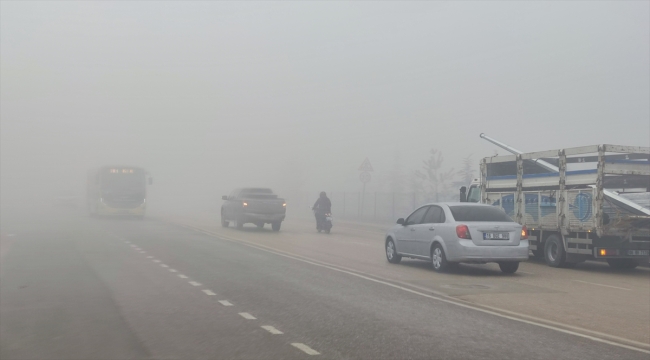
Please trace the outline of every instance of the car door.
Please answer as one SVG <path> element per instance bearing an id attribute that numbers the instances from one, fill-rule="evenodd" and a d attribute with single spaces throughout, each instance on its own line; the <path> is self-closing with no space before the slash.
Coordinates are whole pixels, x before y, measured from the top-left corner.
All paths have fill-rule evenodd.
<path id="1" fill-rule="evenodd" d="M 224 209 L 226 214 L 226 218 L 229 220 L 233 220 L 235 219 L 233 206 L 235 200 L 239 192 L 239 189 L 236 189 L 232 191 L 224 205 Z"/>
<path id="2" fill-rule="evenodd" d="M 416 245 L 415 247 L 417 226 L 419 226 L 429 206 L 424 206 L 414 211 L 410 216 L 409 214 L 402 228 L 396 231 L 398 253 L 415 255 Z"/>
<path id="3" fill-rule="evenodd" d="M 415 231 L 416 239 L 415 243 L 417 255 L 429 257 L 430 253 L 431 244 L 438 231 L 442 229 L 438 229 L 440 225 L 445 222 L 444 211 L 440 206 L 432 205 L 429 208 L 423 219 L 421 224 L 417 226 Z"/>

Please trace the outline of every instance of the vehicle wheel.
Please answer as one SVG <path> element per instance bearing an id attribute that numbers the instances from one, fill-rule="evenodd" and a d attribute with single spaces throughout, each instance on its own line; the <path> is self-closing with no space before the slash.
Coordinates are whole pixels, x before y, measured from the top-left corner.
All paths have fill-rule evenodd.
<path id="1" fill-rule="evenodd" d="M 511 274 L 516 272 L 517 271 L 519 266 L 519 262 L 507 261 L 509 262 L 499 262 L 498 264 L 500 268 L 503 273 Z"/>
<path id="2" fill-rule="evenodd" d="M 233 222 L 234 226 L 238 229 L 240 230 L 244 228 L 243 227 L 244 223 L 239 221 L 240 220 L 237 220 Z"/>
<path id="3" fill-rule="evenodd" d="M 326 234 L 330 234 L 331 229 L 330 231 L 330 229 L 326 229 L 325 232 Z"/>
<path id="4" fill-rule="evenodd" d="M 321 233 L 322 229 L 317 229 L 318 233 Z"/>
<path id="5" fill-rule="evenodd" d="M 272 230 L 277 232 L 278 231 L 280 230 L 281 226 L 281 222 L 273 222 L 272 225 Z"/>
<path id="6" fill-rule="evenodd" d="M 229 222 L 225 220 L 223 216 L 221 218 L 221 226 L 225 228 L 227 228 L 229 226 Z"/>
<path id="7" fill-rule="evenodd" d="M 264 227 L 265 224 L 263 223 L 257 223 L 255 224 L 259 229 L 260 227 L 260 229 Z"/>
<path id="8" fill-rule="evenodd" d="M 544 254 L 545 261 L 549 266 L 554 267 L 561 267 L 565 264 L 566 260 L 566 253 L 562 242 L 559 236 L 555 234 L 551 234 L 545 241 Z"/>
<path id="9" fill-rule="evenodd" d="M 402 258 L 396 251 L 396 248 L 393 240 L 389 238 L 386 242 L 385 248 L 386 252 L 386 256 L 389 263 L 396 264 L 400 262 Z"/>
<path id="10" fill-rule="evenodd" d="M 612 269 L 633 269 L 637 267 L 639 262 L 635 259 L 607 259 L 607 261 L 609 265 Z"/>
<path id="11" fill-rule="evenodd" d="M 440 244 L 435 244 L 432 250 L 431 254 L 431 258 L 433 269 L 437 272 L 443 272 L 449 268 L 449 264 L 447 260 L 443 249 Z"/>

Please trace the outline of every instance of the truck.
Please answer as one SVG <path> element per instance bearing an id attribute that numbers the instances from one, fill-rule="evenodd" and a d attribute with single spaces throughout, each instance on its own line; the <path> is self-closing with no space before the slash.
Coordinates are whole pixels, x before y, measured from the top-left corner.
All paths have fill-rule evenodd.
<path id="1" fill-rule="evenodd" d="M 91 216 L 124 216 L 133 217 L 141 219 L 145 217 L 147 195 L 146 186 L 152 184 L 152 178 L 148 175 L 147 171 L 140 167 L 117 165 L 105 166 L 88 171 L 87 180 L 87 189 L 86 204 L 88 212 Z"/>
<path id="2" fill-rule="evenodd" d="M 460 188 L 460 202 L 477 202 L 499 206 L 516 221 L 529 229 L 529 248 L 535 257 L 543 259 L 551 267 L 570 267 L 589 259 L 604 259 L 614 269 L 633 269 L 642 261 L 650 260 L 650 147 L 612 145 L 606 144 L 524 153 L 481 133 L 480 137 L 508 151 L 513 155 L 485 157 L 480 161 L 480 177 L 473 180 L 471 184 Z"/>
<path id="3" fill-rule="evenodd" d="M 253 223 L 259 228 L 263 228 L 265 224 L 270 223 L 273 231 L 279 231 L 286 215 L 286 201 L 278 197 L 270 188 L 242 188 L 233 190 L 230 195 L 221 196 L 224 201 L 221 208 L 221 226 L 228 227 L 231 222 L 238 229 L 242 229 L 245 223 Z"/>

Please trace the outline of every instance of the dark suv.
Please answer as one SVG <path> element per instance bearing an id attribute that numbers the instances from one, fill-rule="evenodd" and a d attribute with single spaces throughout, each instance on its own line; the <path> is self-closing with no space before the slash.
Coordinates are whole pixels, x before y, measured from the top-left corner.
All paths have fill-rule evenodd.
<path id="1" fill-rule="evenodd" d="M 241 188 L 233 191 L 230 195 L 221 197 L 225 201 L 221 208 L 221 223 L 223 227 L 228 227 L 231 221 L 236 228 L 241 229 L 245 223 L 254 223 L 258 228 L 263 228 L 265 224 L 270 223 L 274 231 L 279 231 L 286 214 L 286 203 L 283 198 L 279 198 L 270 188 Z"/>

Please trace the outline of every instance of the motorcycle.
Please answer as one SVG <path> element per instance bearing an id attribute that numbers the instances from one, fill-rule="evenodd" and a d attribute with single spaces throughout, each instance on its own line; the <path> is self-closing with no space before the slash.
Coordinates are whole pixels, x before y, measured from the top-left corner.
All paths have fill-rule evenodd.
<path id="1" fill-rule="evenodd" d="M 322 216 L 321 216 L 315 212 L 315 215 L 317 223 L 317 230 L 319 233 L 323 231 L 328 234 L 330 233 L 332 226 L 332 221 L 333 219 L 331 213 L 327 213 Z"/>

